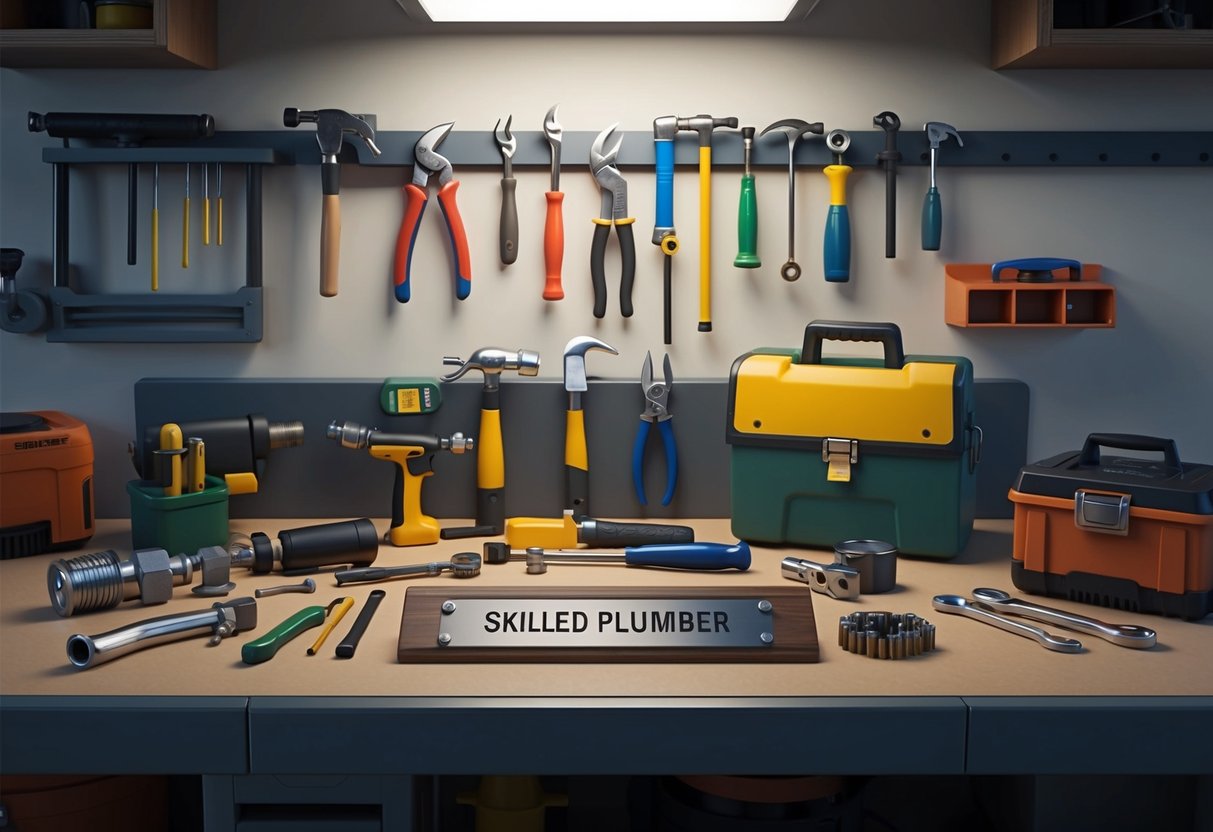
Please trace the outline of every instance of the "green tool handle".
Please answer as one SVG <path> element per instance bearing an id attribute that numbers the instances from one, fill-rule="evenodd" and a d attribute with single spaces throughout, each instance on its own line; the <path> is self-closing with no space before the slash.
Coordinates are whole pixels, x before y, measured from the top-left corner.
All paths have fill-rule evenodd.
<path id="1" fill-rule="evenodd" d="M 734 260 L 734 267 L 751 269 L 761 267 L 761 262 L 756 250 L 757 242 L 757 227 L 758 215 L 756 197 L 755 178 L 751 173 L 742 177 L 738 216 L 738 241 L 739 251 Z"/>
<path id="2" fill-rule="evenodd" d="M 328 613 L 324 606 L 310 606 L 304 608 L 286 619 L 272 630 L 255 640 L 245 643 L 241 650 L 242 661 L 246 664 L 258 664 L 273 658 L 280 648 L 304 631 L 323 624 Z"/>

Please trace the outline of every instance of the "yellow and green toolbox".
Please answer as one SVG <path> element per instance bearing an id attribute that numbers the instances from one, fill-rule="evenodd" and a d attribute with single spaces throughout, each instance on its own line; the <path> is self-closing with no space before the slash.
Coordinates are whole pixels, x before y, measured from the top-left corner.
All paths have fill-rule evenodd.
<path id="1" fill-rule="evenodd" d="M 742 540 L 827 547 L 846 539 L 871 538 L 893 542 L 903 554 L 952 558 L 964 548 L 971 532 L 976 506 L 976 468 L 980 457 L 981 431 L 974 423 L 973 369 L 967 357 L 904 355 L 900 329 L 893 323 L 814 321 L 806 327 L 802 349 L 759 348 L 738 358 L 731 369 L 725 440 L 731 445 L 731 504 L 733 533 Z M 825 341 L 877 342 L 884 346 L 884 358 L 821 357 Z"/>

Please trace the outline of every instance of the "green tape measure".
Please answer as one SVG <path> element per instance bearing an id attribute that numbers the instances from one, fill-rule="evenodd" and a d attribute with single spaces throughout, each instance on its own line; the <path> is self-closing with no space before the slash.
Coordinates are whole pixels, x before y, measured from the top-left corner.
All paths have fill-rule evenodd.
<path id="1" fill-rule="evenodd" d="M 389 415 L 415 415 L 432 413 L 440 407 L 442 398 L 438 380 L 431 378 L 386 378 L 380 393 L 380 402 L 382 410 Z"/>

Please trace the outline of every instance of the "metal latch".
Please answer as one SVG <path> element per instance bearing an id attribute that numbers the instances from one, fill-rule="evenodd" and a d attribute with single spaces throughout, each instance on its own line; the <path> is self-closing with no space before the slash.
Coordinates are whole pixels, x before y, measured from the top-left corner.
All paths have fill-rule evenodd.
<path id="1" fill-rule="evenodd" d="M 1074 502 L 1075 522 L 1077 527 L 1094 531 L 1124 536 L 1128 534 L 1130 495 L 1124 495 L 1090 492 L 1080 489 L 1075 492 Z"/>
<path id="2" fill-rule="evenodd" d="M 858 460 L 858 441 L 835 438 L 824 438 L 822 445 L 822 460 L 828 464 L 827 480 L 835 482 L 849 482 L 851 478 L 851 465 L 856 464 Z"/>

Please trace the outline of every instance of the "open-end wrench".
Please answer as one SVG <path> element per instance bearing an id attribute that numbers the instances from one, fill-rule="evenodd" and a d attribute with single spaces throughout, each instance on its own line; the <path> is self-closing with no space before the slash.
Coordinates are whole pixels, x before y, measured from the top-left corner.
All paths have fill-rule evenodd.
<path id="1" fill-rule="evenodd" d="M 1075 653 L 1082 652 L 1083 648 L 1080 641 L 1066 637 L 1056 636 L 1040 628 L 1013 620 L 993 612 L 961 596 L 944 594 L 935 596 L 932 603 L 933 608 L 942 612 L 966 616 L 1014 634 L 1035 640 L 1048 650 L 1066 653 Z"/>
<path id="2" fill-rule="evenodd" d="M 544 239 L 545 281 L 543 296 L 544 300 L 561 300 L 564 296 L 561 277 L 564 245 L 564 236 L 562 206 L 564 196 L 559 187 L 560 165 L 562 138 L 562 128 L 556 117 L 558 104 L 552 106 L 546 114 L 543 125 L 543 131 L 551 150 L 550 191 L 545 194 L 547 202 Z"/>
<path id="3" fill-rule="evenodd" d="M 371 567 L 337 571 L 335 577 L 338 585 L 371 582 L 412 575 L 436 576 L 449 570 L 454 578 L 470 578 L 479 575 L 481 570 L 481 558 L 479 554 L 465 552 L 452 555 L 449 561 L 394 567 Z"/>
<path id="4" fill-rule="evenodd" d="M 1119 646 L 1137 649 L 1148 649 L 1156 644 L 1156 632 L 1152 629 L 1135 625 L 1114 625 L 1095 619 L 1015 598 L 1002 590 L 991 588 L 975 588 L 972 593 L 972 597 L 979 607 L 1036 620 L 1101 638 Z"/>
<path id="5" fill-rule="evenodd" d="M 519 232 L 515 192 L 517 183 L 512 173 L 512 158 L 517 147 L 517 138 L 511 133 L 512 115 L 509 115 L 503 129 L 499 118 L 493 134 L 503 157 L 503 176 L 501 181 L 502 199 L 499 246 L 501 262 L 506 266 L 516 262 Z"/>
<path id="6" fill-rule="evenodd" d="M 795 224 L 795 147 L 800 138 L 807 133 L 820 135 L 825 131 L 822 122 L 809 123 L 800 119 L 783 119 L 768 126 L 760 133 L 760 137 L 771 132 L 782 132 L 788 140 L 789 167 L 788 186 L 789 220 L 788 261 L 780 268 L 781 277 L 786 281 L 791 282 L 800 278 L 802 271 L 794 256 L 796 222 Z"/>

